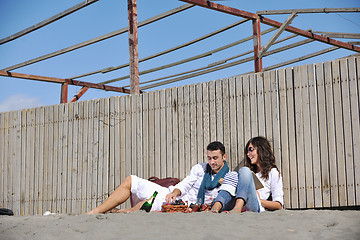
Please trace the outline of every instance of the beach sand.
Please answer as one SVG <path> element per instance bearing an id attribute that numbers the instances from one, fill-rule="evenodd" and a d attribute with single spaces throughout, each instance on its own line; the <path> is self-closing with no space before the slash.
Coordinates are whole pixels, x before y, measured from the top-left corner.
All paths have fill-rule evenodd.
<path id="1" fill-rule="evenodd" d="M 0 216 L 0 240 L 23 239 L 85 239 L 89 240 L 96 239 L 154 239 L 158 240 L 165 239 L 177 240 L 204 239 L 209 240 L 228 239 L 290 239 L 294 240 L 321 239 L 360 239 L 360 211 L 348 210 L 343 211 L 335 210 L 282 210 L 273 212 L 268 211 L 260 214 L 249 212 L 238 214 L 225 213 L 217 214 L 209 212 L 193 213 L 181 213 L 139 212 L 124 214 L 79 215 L 79 216 L 59 214 L 44 216 Z"/>

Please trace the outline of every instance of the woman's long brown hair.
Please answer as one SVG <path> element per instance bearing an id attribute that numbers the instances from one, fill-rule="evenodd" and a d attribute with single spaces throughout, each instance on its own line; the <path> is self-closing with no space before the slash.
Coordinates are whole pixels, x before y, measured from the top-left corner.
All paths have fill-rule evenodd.
<path id="1" fill-rule="evenodd" d="M 259 170 L 257 165 L 251 164 L 251 161 L 247 155 L 248 149 L 250 144 L 251 144 L 256 148 L 257 152 L 260 162 L 261 172 L 262 178 L 266 179 L 266 181 L 269 177 L 269 173 L 273 167 L 274 168 L 275 168 L 280 172 L 276 165 L 275 161 L 275 157 L 271 148 L 271 146 L 269 142 L 266 138 L 262 137 L 258 136 L 260 137 L 255 137 L 249 140 L 244 150 L 245 166 L 249 167 L 253 172 L 257 173 Z"/>

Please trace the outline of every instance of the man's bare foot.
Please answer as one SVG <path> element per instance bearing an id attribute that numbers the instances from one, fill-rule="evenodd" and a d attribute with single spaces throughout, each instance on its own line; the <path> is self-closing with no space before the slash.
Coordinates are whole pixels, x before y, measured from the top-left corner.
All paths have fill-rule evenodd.
<path id="1" fill-rule="evenodd" d="M 241 213 L 242 212 L 242 208 L 234 208 L 229 212 L 232 213 Z"/>
<path id="2" fill-rule="evenodd" d="M 223 205 L 219 202 L 215 202 L 210 211 L 214 213 L 219 213 L 220 209 L 221 211 L 222 206 Z"/>

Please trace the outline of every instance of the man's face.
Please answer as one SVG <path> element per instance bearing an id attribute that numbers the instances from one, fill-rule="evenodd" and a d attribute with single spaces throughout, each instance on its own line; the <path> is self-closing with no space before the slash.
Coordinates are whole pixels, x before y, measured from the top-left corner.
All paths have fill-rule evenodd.
<path id="1" fill-rule="evenodd" d="M 225 159 L 226 159 L 226 154 L 222 155 L 222 154 L 221 150 L 217 150 L 213 151 L 207 150 L 207 158 L 209 165 L 210 165 L 213 172 L 216 173 L 223 167 Z"/>

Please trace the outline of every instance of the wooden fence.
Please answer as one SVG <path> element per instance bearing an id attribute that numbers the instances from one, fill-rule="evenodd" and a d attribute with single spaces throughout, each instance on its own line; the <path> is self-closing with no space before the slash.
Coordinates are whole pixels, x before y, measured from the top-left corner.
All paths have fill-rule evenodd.
<path id="1" fill-rule="evenodd" d="M 41 214 L 46 211 L 65 213 L 84 213 L 99 204 L 130 173 L 146 178 L 154 175 L 160 177 L 172 176 L 184 179 L 193 164 L 206 161 L 205 148 L 210 141 L 217 140 L 224 142 L 227 148 L 229 167 L 233 169 L 242 164 L 244 144 L 252 137 L 259 135 L 266 136 L 271 142 L 283 177 L 286 209 L 315 208 L 360 205 L 360 144 L 359 97 L 360 57 L 352 57 L 345 59 L 272 71 L 256 74 L 243 75 L 220 80 L 150 92 L 135 96 L 123 96 L 50 106 L 4 113 L 0 113 L 0 205 L 14 210 L 17 215 Z"/>

